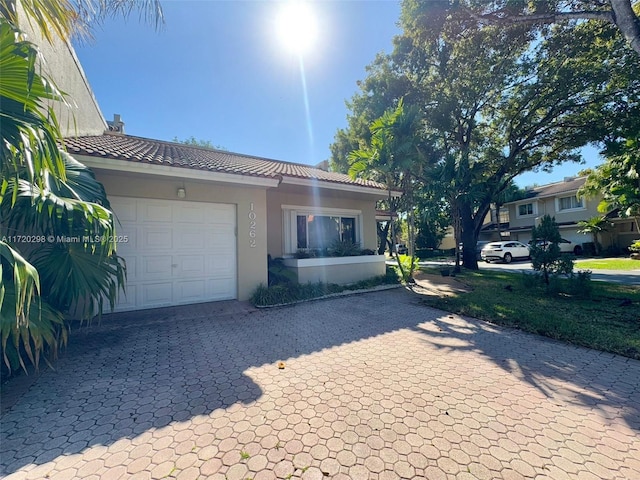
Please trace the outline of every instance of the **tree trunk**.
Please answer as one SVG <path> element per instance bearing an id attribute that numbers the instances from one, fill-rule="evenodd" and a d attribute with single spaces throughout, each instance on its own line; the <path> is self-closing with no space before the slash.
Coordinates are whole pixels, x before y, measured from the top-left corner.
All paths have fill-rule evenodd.
<path id="1" fill-rule="evenodd" d="M 408 252 L 407 252 L 411 260 L 409 271 L 409 276 L 408 281 L 413 282 L 413 275 L 415 267 L 415 231 L 414 206 L 413 191 L 410 186 L 407 193 L 408 195 L 408 214 L 407 218 L 408 224 L 408 235 L 409 239 Z M 411 185 L 411 181 L 409 180 L 408 184 Z M 409 179 L 411 178 L 406 174 Z"/>
<path id="2" fill-rule="evenodd" d="M 609 0 L 614 14 L 614 22 L 620 30 L 625 38 L 630 44 L 631 48 L 640 54 L 640 21 L 632 9 L 631 0 Z"/>
<path id="3" fill-rule="evenodd" d="M 462 229 L 460 217 L 460 212 L 455 200 L 451 200 L 451 212 L 453 224 L 454 231 L 455 251 L 455 264 L 454 271 L 459 274 L 460 271 L 460 244 L 462 241 Z"/>
<path id="4" fill-rule="evenodd" d="M 378 254 L 381 255 L 385 252 L 388 243 L 390 248 L 391 253 L 391 242 L 388 241 L 389 230 L 390 230 L 392 220 L 388 220 L 383 228 L 381 228 L 378 223 L 377 228 L 379 240 Z"/>
<path id="5" fill-rule="evenodd" d="M 490 208 L 490 202 L 487 200 L 477 207 L 474 215 L 474 210 L 473 206 L 464 204 L 459 207 L 462 235 L 461 237 L 463 245 L 463 266 L 468 269 L 474 270 L 478 270 L 478 263 L 476 255 L 476 246 L 479 233 L 484 219 Z"/>
<path id="6" fill-rule="evenodd" d="M 476 254 L 476 249 L 477 237 L 475 233 L 475 223 L 473 217 L 467 215 L 462 217 L 461 221 L 462 225 L 463 260 L 463 266 L 468 269 L 475 270 L 479 270 Z"/>
<path id="7" fill-rule="evenodd" d="M 392 240 L 391 257 L 393 258 L 395 252 L 396 261 L 402 277 L 403 281 L 407 281 L 407 276 L 405 272 L 401 263 L 399 255 L 397 251 L 396 244 L 396 234 L 393 219 L 395 211 L 391 194 L 391 190 L 389 187 L 388 192 L 388 198 L 390 209 L 391 232 Z M 387 184 L 390 185 L 391 184 L 388 180 Z"/>

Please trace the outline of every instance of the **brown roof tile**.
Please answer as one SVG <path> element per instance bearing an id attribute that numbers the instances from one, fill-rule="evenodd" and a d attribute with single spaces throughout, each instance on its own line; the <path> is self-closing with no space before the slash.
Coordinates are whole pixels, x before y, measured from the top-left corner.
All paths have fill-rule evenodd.
<path id="1" fill-rule="evenodd" d="M 65 139 L 66 149 L 72 154 L 123 160 L 134 162 L 185 168 L 215 172 L 270 178 L 292 177 L 301 179 L 314 180 L 386 190 L 384 184 L 362 179 L 353 179 L 345 174 L 324 171 L 307 165 L 297 164 L 217 150 L 127 135 L 106 133 L 98 136 L 69 137 Z"/>
<path id="2" fill-rule="evenodd" d="M 586 181 L 586 177 L 577 177 L 563 181 L 535 187 L 530 190 L 528 198 L 537 197 L 545 197 L 554 196 L 565 193 L 572 193 L 577 191 Z"/>

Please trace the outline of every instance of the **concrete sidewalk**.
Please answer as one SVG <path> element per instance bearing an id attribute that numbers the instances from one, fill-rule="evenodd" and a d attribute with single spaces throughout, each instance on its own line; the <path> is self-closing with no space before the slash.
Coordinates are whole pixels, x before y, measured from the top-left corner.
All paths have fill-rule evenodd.
<path id="1" fill-rule="evenodd" d="M 101 326 L 74 333 L 56 372 L 46 370 L 1 418 L 1 475 L 11 479 L 130 478 L 223 479 L 397 479 L 401 478 L 456 479 L 640 479 L 640 361 L 568 345 L 423 307 L 417 294 L 398 289 L 257 311 L 241 304 L 237 309 L 210 304 L 106 317 Z M 3 390 L 15 388 L 22 378 L 3 386 Z"/>

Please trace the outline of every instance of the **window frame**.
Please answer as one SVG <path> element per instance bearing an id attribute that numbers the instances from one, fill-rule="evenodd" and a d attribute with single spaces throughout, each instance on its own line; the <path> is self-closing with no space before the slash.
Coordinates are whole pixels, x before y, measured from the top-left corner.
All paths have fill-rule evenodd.
<path id="1" fill-rule="evenodd" d="M 537 202 L 523 202 L 516 204 L 516 217 L 519 218 L 528 218 L 533 217 L 537 215 Z M 532 207 L 532 213 L 521 214 L 520 211 L 520 207 L 526 205 L 531 205 Z"/>
<path id="2" fill-rule="evenodd" d="M 342 218 L 354 218 L 354 226 L 355 242 L 362 246 L 363 242 L 363 233 L 362 210 L 352 209 L 288 205 L 282 205 L 283 217 L 283 254 L 286 256 L 293 256 L 299 249 L 297 248 L 298 242 L 297 234 L 298 216 L 307 216 L 311 215 L 333 217 L 340 217 L 340 223 L 342 223 Z M 307 250 L 308 248 L 301 250 Z"/>
<path id="3" fill-rule="evenodd" d="M 586 208 L 585 202 L 583 198 L 579 198 L 575 195 L 566 195 L 559 197 L 555 197 L 555 202 L 556 212 L 561 214 L 564 213 L 579 211 L 587 209 Z M 561 208 L 561 204 L 562 200 L 569 198 L 572 204 L 574 199 L 580 203 L 580 205 L 576 207 L 565 208 Z"/>

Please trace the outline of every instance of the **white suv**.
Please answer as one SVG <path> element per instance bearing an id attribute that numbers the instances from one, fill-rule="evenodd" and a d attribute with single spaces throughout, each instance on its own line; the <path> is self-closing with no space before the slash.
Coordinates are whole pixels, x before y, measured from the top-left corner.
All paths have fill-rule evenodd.
<path id="1" fill-rule="evenodd" d="M 481 251 L 481 258 L 488 263 L 494 260 L 500 260 L 510 264 L 513 259 L 530 259 L 530 251 L 528 246 L 518 241 L 502 241 L 500 242 L 492 242 L 484 246 Z"/>

